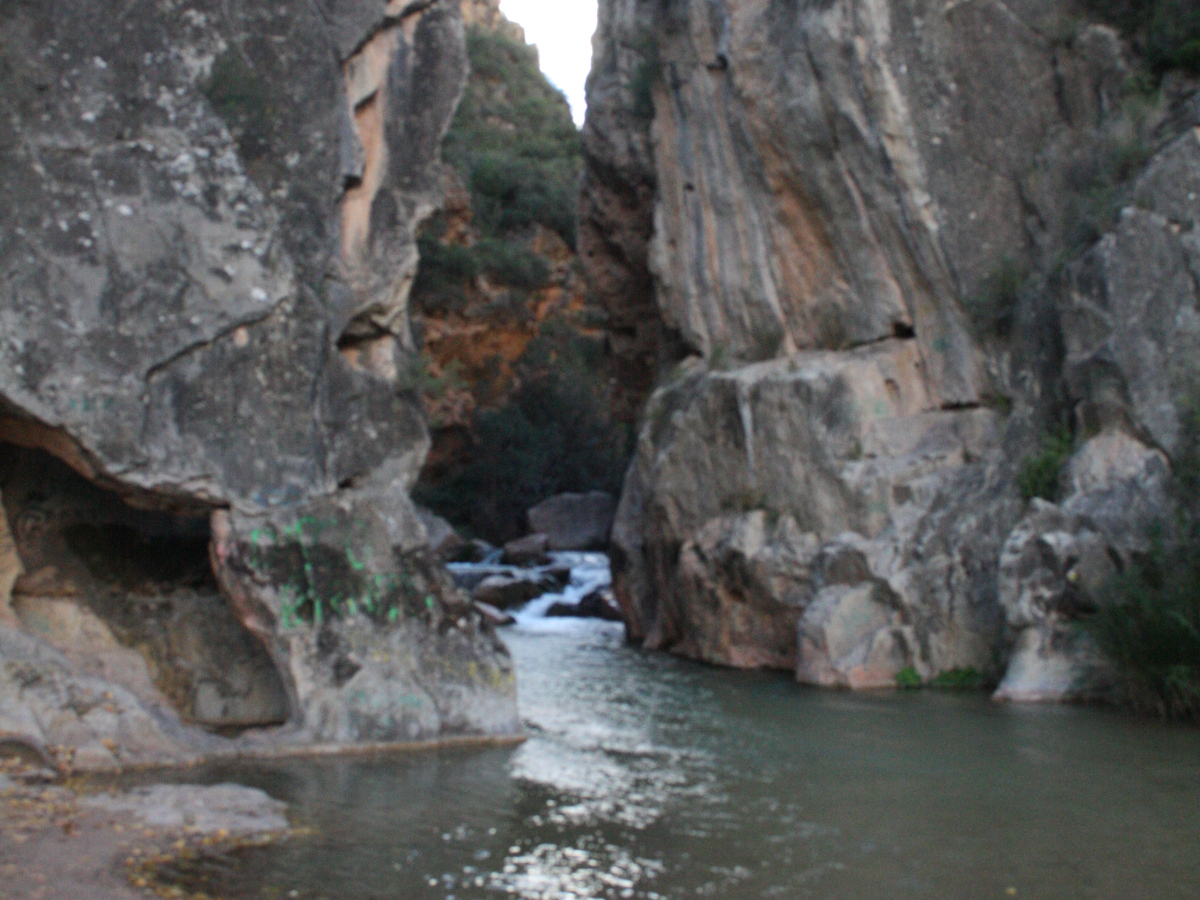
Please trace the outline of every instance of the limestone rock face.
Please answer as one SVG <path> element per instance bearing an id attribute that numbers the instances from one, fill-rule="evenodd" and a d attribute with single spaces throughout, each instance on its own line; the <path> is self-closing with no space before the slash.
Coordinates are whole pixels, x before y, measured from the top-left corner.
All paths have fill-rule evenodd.
<path id="1" fill-rule="evenodd" d="M 917 636 L 889 658 L 896 662 L 888 677 L 910 664 L 930 673 L 955 668 L 995 669 L 994 649 L 1002 624 L 994 599 L 994 566 L 962 546 L 998 542 L 1019 516 L 1020 504 L 1003 500 L 1003 463 L 993 446 L 998 441 L 996 415 L 987 409 L 939 411 L 925 391 L 915 340 L 892 340 L 846 352 L 813 352 L 720 373 L 697 367 L 653 396 L 613 531 L 616 589 L 634 639 L 713 662 L 790 667 L 797 663 L 797 625 L 828 586 L 861 587 L 887 615 L 850 616 L 833 626 L 812 622 L 814 629 L 840 629 L 837 640 L 818 638 L 805 645 L 828 658 L 821 664 L 799 655 L 804 671 L 823 671 L 852 648 L 902 626 Z M 770 636 L 761 646 L 754 635 Z"/>
<path id="2" fill-rule="evenodd" d="M 613 528 L 614 584 L 632 640 L 727 665 L 794 667 L 803 682 L 853 688 L 888 687 L 909 666 L 925 681 L 958 668 L 1004 683 L 1001 696 L 1056 699 L 1097 695 L 1108 675 L 1075 629 L 1078 565 L 1103 581 L 1105 559 L 1128 557 L 1169 506 L 1162 490 L 1179 433 L 1178 400 L 1196 381 L 1200 145 L 1193 82 L 1141 132 L 1126 92 L 1136 65 L 1118 33 L 1078 20 L 1071 2 L 951 2 L 602 1 L 589 94 L 580 231 L 581 260 L 611 317 L 610 350 L 629 405 L 647 396 L 638 445 Z M 1075 454 L 1063 474 L 1062 506 L 1031 508 L 1017 478 L 1055 422 L 1071 423 Z M 1098 198 L 1127 207 L 1113 220 L 1092 213 Z M 835 578 L 825 568 L 829 556 L 856 562 Z"/>
<path id="3" fill-rule="evenodd" d="M 187 829 L 189 833 L 208 835 L 257 835 L 286 831 L 289 827 L 286 804 L 272 798 L 261 790 L 235 784 L 223 784 L 208 786 L 155 784 L 136 788 L 127 793 L 114 795 L 102 794 L 84 799 L 81 805 L 106 811 L 131 813 L 144 827 L 166 829 Z"/>
<path id="4" fill-rule="evenodd" d="M 218 739 L 190 729 L 184 729 L 168 708 L 145 704 L 130 692 L 112 682 L 84 674 L 65 657 L 38 639 L 17 630 L 0 627 L 0 741 L 15 741 L 26 744 L 51 757 L 62 769 L 84 771 L 114 771 L 124 766 L 192 762 L 220 746 Z"/>
<path id="5" fill-rule="evenodd" d="M 0 496 L 0 626 L 11 627 L 17 623 L 11 607 L 11 599 L 12 589 L 17 579 L 23 572 L 23 567 L 11 535 L 6 514 Z"/>
<path id="6" fill-rule="evenodd" d="M 675 342 L 658 309 L 649 268 L 649 245 L 654 229 L 655 189 L 655 161 L 649 132 L 653 111 L 648 87 L 653 68 L 652 52 L 655 11 L 652 4 L 634 0 L 599 0 L 598 26 L 593 42 L 593 69 L 588 81 L 588 111 L 583 130 L 585 164 L 579 214 L 578 249 L 582 266 L 609 314 L 608 337 L 618 391 L 617 408 L 625 418 L 636 419 L 642 401 L 651 391 L 660 366 L 673 359 Z"/>
<path id="7" fill-rule="evenodd" d="M 1113 685 L 1114 673 L 1085 633 L 1076 626 L 1080 618 L 1111 599 L 1103 592 L 1107 580 L 1130 565 L 1135 554 L 1148 552 L 1151 527 L 1160 522 L 1169 505 L 1164 493 L 1170 469 L 1166 455 L 1119 430 L 1109 430 L 1089 440 L 1077 451 L 1064 472 L 1068 495 L 1057 505 L 1035 500 L 1029 513 L 1008 536 L 1000 557 L 999 594 L 1013 648 L 1005 675 L 997 690 L 997 698 L 1012 700 L 1081 700 L 1105 698 Z"/>
<path id="8" fill-rule="evenodd" d="M 1178 401 L 1200 382 L 1200 310 L 1196 309 L 1200 279 L 1200 139 L 1200 130 L 1190 129 L 1156 156 L 1134 185 L 1132 193 L 1137 205 L 1124 209 L 1115 230 L 1105 236 L 1071 269 L 1069 290 L 1060 311 L 1066 354 L 1064 377 L 1082 420 L 1093 430 L 1117 425 L 1134 431 L 1146 441 L 1171 451 L 1178 435 Z"/>
<path id="9" fill-rule="evenodd" d="M 1059 197 L 1070 146 L 1089 130 L 1113 95 L 1113 70 L 1125 65 L 1114 33 L 1095 26 L 1068 50 L 1046 36 L 1070 4 L 839 2 L 783 5 L 760 0 L 643 2 L 614 0 L 602 4 L 585 137 L 588 160 L 580 222 L 584 264 L 615 315 L 614 354 L 651 354 L 638 337 L 658 319 L 692 351 L 755 360 L 810 348 L 835 348 L 916 332 L 932 396 L 941 404 L 974 403 L 987 388 L 962 315 L 961 299 L 973 295 L 1004 260 L 1024 265 L 1041 246 L 1057 243 L 1063 214 Z"/>
<path id="10" fill-rule="evenodd" d="M 428 434 L 416 399 L 401 377 L 414 350 L 405 306 L 418 259 L 413 231 L 440 203 L 438 147 L 466 80 L 466 59 L 459 3 L 326 0 L 269 4 L 197 1 L 184 10 L 146 0 L 121 5 L 87 0 L 81 3 L 7 4 L 0 13 L 0 65 L 8 75 L 0 104 L 0 333 L 0 440 L 53 453 L 94 483 L 144 508 L 219 516 L 213 553 L 223 586 L 243 625 L 262 643 L 284 681 L 290 717 L 308 739 L 344 740 L 430 737 L 444 732 L 511 731 L 517 726 L 511 677 L 461 674 L 509 670 L 506 654 L 443 578 L 425 584 L 427 538 L 407 494 L 428 450 Z M 420 729 L 387 725 L 396 709 L 380 707 L 376 723 L 356 691 L 323 693 L 339 655 L 318 651 L 335 599 L 346 630 L 374 635 L 356 651 L 438 682 L 436 657 L 452 629 L 444 696 L 434 687 Z M 367 627 L 344 602 L 364 595 L 366 576 L 388 583 L 382 616 Z M 351 515 L 365 523 L 363 534 L 341 529 L 335 542 L 296 524 L 307 520 L 344 522 Z M 283 597 L 289 584 L 322 608 L 323 614 L 291 617 Z M 334 574 L 318 586 L 304 565 L 319 554 Z M 397 585 L 408 576 L 422 594 L 402 601 Z"/>

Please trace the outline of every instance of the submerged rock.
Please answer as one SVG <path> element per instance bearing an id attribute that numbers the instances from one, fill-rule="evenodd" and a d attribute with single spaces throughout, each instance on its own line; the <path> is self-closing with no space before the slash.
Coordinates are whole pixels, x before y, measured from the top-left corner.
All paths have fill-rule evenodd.
<path id="1" fill-rule="evenodd" d="M 449 522 L 434 513 L 421 507 L 417 507 L 418 516 L 427 533 L 430 547 L 435 556 L 445 562 L 460 561 L 465 557 L 475 555 L 473 547 L 460 536 Z"/>
<path id="2" fill-rule="evenodd" d="M 588 594 L 575 604 L 560 602 L 554 603 L 546 611 L 544 616 L 554 618 L 590 618 L 616 622 L 622 620 L 621 611 L 610 588 L 602 588 Z"/>
<path id="3" fill-rule="evenodd" d="M 515 618 L 511 615 L 498 608 L 483 602 L 475 601 L 474 605 L 477 611 L 488 621 L 494 626 L 501 627 L 512 625 L 516 622 Z"/>
<path id="4" fill-rule="evenodd" d="M 549 539 L 545 534 L 535 533 L 505 544 L 502 560 L 506 565 L 522 567 L 548 565 L 551 561 L 548 553 L 549 547 Z"/>
<path id="5" fill-rule="evenodd" d="M 480 602 L 503 609 L 509 609 L 521 606 L 531 600 L 550 592 L 560 589 L 561 583 L 552 576 L 542 572 L 533 571 L 510 574 L 489 575 L 472 590 L 472 597 L 476 602 Z"/>
<path id="6" fill-rule="evenodd" d="M 113 812 L 131 813 L 144 827 L 155 828 L 180 829 L 196 835 L 247 836 L 286 831 L 290 826 L 286 815 L 287 804 L 273 799 L 261 790 L 235 784 L 222 784 L 211 786 L 159 784 L 136 788 L 124 794 L 112 795 L 102 794 L 81 799 L 79 806 Z"/>

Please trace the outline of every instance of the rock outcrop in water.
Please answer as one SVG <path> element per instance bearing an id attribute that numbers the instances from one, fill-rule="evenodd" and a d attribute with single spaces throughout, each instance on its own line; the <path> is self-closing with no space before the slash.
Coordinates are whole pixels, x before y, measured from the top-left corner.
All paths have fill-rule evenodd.
<path id="1" fill-rule="evenodd" d="M 603 0 L 590 91 L 579 246 L 588 274 L 609 306 L 612 351 L 631 403 L 647 395 L 640 440 L 614 526 L 615 584 L 633 640 L 724 665 L 794 667 L 804 682 L 856 688 L 889 686 L 908 668 L 923 680 L 964 669 L 1003 681 L 1002 697 L 1083 697 L 1104 689 L 1092 649 L 1070 624 L 1108 572 L 1145 548 L 1146 525 L 1166 510 L 1161 494 L 1178 430 L 1176 400 L 1194 381 L 1197 264 L 1195 182 L 1200 176 L 1200 102 L 1194 81 L 1170 75 L 1156 98 L 1136 93 L 1136 60 L 1115 30 L 1080 20 L 1072 3 L 755 2 Z M 1021 475 L 1057 422 L 1070 422 L 1076 437 L 1057 505 L 1029 506 Z M 1067 596 L 1091 588 L 1081 608 Z"/>
<path id="2" fill-rule="evenodd" d="M 0 441 L 23 449 L 24 468 L 9 466 L 3 489 L 14 541 L 0 528 L 0 614 L 11 625 L 7 587 L 15 582 L 14 613 L 83 665 L 120 654 L 143 674 L 144 704 L 172 707 L 194 722 L 242 727 L 288 720 L 290 742 L 383 742 L 516 731 L 515 694 L 508 654 L 430 558 L 425 533 L 408 495 L 430 443 L 418 400 L 402 376 L 415 353 L 405 305 L 417 265 L 415 230 L 441 203 L 438 148 L 465 84 L 467 67 L 460 7 L 452 2 L 154 2 L 6 3 L 0 11 L 0 264 Z M 47 715 L 19 716 L 37 665 L 5 656 L 0 728 L 68 749 L 76 740 Z M 143 570 L 148 553 L 183 553 L 202 575 L 182 581 Z M 75 471 L 43 483 L 29 453 L 54 456 Z M 220 679 L 227 645 L 246 647 L 245 677 Z M 107 735 L 113 764 L 125 761 L 121 737 Z M 189 649 L 161 646 L 168 636 Z"/>

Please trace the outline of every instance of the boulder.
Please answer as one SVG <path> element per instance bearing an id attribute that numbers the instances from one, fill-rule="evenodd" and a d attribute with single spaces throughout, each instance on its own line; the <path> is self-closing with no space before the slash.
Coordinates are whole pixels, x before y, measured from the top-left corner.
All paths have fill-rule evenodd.
<path id="1" fill-rule="evenodd" d="M 1070 494 L 1058 505 L 1035 499 L 1027 516 L 1010 532 L 1001 553 L 998 577 L 999 601 L 1005 614 L 1011 646 L 1006 672 L 995 693 L 996 699 L 1044 702 L 1106 699 L 1111 697 L 1116 675 L 1078 622 L 1109 599 L 1103 592 L 1108 581 L 1131 564 L 1134 555 L 1148 551 L 1150 527 L 1168 505 L 1164 493 L 1169 470 L 1165 455 L 1120 431 L 1108 430 L 1086 441 L 1067 463 L 1063 480 Z"/>
<path id="2" fill-rule="evenodd" d="M 182 726 L 168 708 L 148 704 L 114 683 L 82 672 L 63 655 L 38 639 L 18 631 L 0 627 L 0 743 L 17 740 L 51 754 L 59 770 L 85 772 L 115 771 L 127 766 L 192 763 L 229 745 L 219 739 Z"/>
<path id="3" fill-rule="evenodd" d="M 565 587 L 570 583 L 572 575 L 572 568 L 569 564 L 563 563 L 553 563 L 543 569 L 544 573 L 555 580 L 560 587 Z"/>
<path id="4" fill-rule="evenodd" d="M 481 539 L 475 538 L 470 543 L 468 552 L 465 559 L 459 561 L 468 562 L 482 563 L 494 555 L 498 549 L 495 546 Z"/>
<path id="5" fill-rule="evenodd" d="M 1026 702 L 1066 702 L 1103 700 L 1112 699 L 1116 674 L 1089 636 L 1067 623 L 1050 621 L 1021 630 L 1012 649 L 1005 675 L 992 696 L 999 701 Z"/>
<path id="6" fill-rule="evenodd" d="M 654 647 L 728 665 L 791 667 L 798 665 L 798 626 L 807 606 L 830 584 L 880 583 L 897 614 L 897 621 L 880 622 L 875 630 L 889 634 L 901 625 L 915 630 L 894 656 L 931 673 L 963 667 L 996 674 L 995 648 L 1004 626 L 995 601 L 995 567 L 1000 545 L 1023 509 L 1002 466 L 996 413 L 986 408 L 939 410 L 927 391 L 916 343 L 902 338 L 843 352 L 814 352 L 723 372 L 691 367 L 652 397 L 613 529 L 614 586 L 632 638 Z M 873 633 L 858 633 L 852 647 L 870 639 Z"/>
<path id="7" fill-rule="evenodd" d="M 544 594 L 559 590 L 560 586 L 556 580 L 541 573 L 532 572 L 519 572 L 521 573 L 489 575 L 472 590 L 472 597 L 474 601 L 503 609 L 508 609 L 518 607 Z"/>
<path id="8" fill-rule="evenodd" d="M 551 561 L 547 553 L 549 546 L 549 540 L 546 535 L 538 533 L 530 535 L 505 543 L 502 560 L 506 565 L 526 567 L 547 565 Z"/>
<path id="9" fill-rule="evenodd" d="M 435 556 L 444 561 L 464 561 L 464 557 L 474 557 L 473 547 L 461 537 L 449 522 L 429 510 L 418 506 L 417 511 L 418 516 L 427 533 L 430 547 Z"/>
<path id="10" fill-rule="evenodd" d="M 258 637 L 282 675 L 289 699 L 290 723 L 307 740 L 330 744 L 406 742 L 432 739 L 443 733 L 509 734 L 516 731 L 515 682 L 510 658 L 492 630 L 453 583 L 443 564 L 429 550 L 414 506 L 404 491 L 381 491 L 369 485 L 337 497 L 257 515 L 215 514 L 211 557 L 220 587 L 246 628 Z"/>
<path id="11" fill-rule="evenodd" d="M 475 601 L 474 605 L 477 611 L 488 621 L 493 625 L 497 627 L 509 626 L 516 623 L 515 618 L 502 610 L 483 602 Z"/>
<path id="12" fill-rule="evenodd" d="M 591 618 L 617 622 L 622 621 L 620 608 L 609 588 L 602 588 L 585 596 L 576 604 L 560 602 L 554 604 L 544 613 L 548 617 L 560 617 Z"/>
<path id="13" fill-rule="evenodd" d="M 606 492 L 592 492 L 584 494 L 567 493 L 551 497 L 527 511 L 529 525 L 533 532 L 546 534 L 549 549 L 555 551 L 586 550 L 601 549 L 607 545 L 616 506 L 616 499 Z"/>
<path id="14" fill-rule="evenodd" d="M 806 608 L 798 626 L 798 651 L 797 680 L 805 684 L 858 690 L 896 687 L 896 674 L 920 659 L 913 629 L 904 624 L 904 615 L 898 600 L 883 583 L 871 579 L 851 584 L 834 584 L 821 590 Z"/>

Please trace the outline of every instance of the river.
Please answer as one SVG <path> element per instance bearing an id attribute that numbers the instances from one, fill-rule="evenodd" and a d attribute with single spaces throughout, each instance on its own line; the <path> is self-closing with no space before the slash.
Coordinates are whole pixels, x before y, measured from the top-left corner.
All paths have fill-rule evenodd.
<path id="1" fill-rule="evenodd" d="M 515 749 L 418 754 L 403 757 L 217 765 L 185 776 L 207 782 L 236 779 L 287 801 L 307 836 L 189 867 L 180 876 L 187 887 L 233 898 L 327 898 L 331 900 L 435 900 L 634 898 L 824 898 L 846 900 L 914 898 L 1036 898 L 1050 900 L 1200 897 L 1200 730 L 1146 722 L 1094 707 L 1002 707 L 979 695 L 929 692 L 858 696 L 801 688 L 785 675 L 718 670 L 627 647 L 618 624 L 540 616 L 554 597 L 533 602 L 503 634 L 517 665 L 521 712 L 530 740 Z M 574 598 L 605 579 L 595 559 L 578 560 Z"/>

